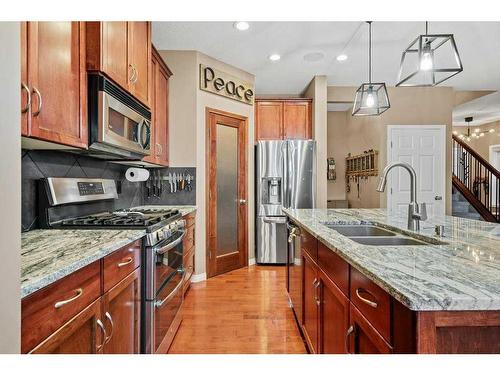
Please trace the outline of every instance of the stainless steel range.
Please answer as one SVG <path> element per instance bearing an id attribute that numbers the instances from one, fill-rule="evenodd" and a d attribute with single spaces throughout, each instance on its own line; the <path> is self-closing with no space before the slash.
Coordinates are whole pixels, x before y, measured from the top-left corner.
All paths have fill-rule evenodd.
<path id="1" fill-rule="evenodd" d="M 143 242 L 141 282 L 141 353 L 155 353 L 171 329 L 175 330 L 174 325 L 179 323 L 176 317 L 182 303 L 182 286 L 184 279 L 183 256 L 183 244 L 185 222 L 178 210 L 147 208 L 135 208 L 120 210 L 101 210 L 108 207 L 113 207 L 113 200 L 118 197 L 115 181 L 104 179 L 70 178 L 47 178 L 40 181 L 39 211 L 41 226 L 45 228 L 70 229 L 145 229 L 146 236 Z"/>

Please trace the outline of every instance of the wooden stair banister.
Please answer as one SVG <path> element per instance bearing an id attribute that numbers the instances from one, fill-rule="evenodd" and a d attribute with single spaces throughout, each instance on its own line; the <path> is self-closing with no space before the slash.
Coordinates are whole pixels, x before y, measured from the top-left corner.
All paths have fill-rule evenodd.
<path id="1" fill-rule="evenodd" d="M 500 172 L 467 144 L 455 135 L 453 135 L 453 152 L 452 156 L 453 162 L 452 177 L 453 186 L 458 190 L 486 221 L 495 222 L 500 222 Z"/>

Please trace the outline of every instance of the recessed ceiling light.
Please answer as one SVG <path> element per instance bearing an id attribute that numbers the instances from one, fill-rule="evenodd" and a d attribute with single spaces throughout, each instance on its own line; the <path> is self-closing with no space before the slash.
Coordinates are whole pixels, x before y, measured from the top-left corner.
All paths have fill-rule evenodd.
<path id="1" fill-rule="evenodd" d="M 272 61 L 276 61 L 280 60 L 281 56 L 278 54 L 271 54 L 269 57 L 270 60 Z"/>
<path id="2" fill-rule="evenodd" d="M 248 22 L 244 21 L 237 21 L 239 22 L 235 22 L 233 26 L 238 30 L 243 31 L 248 30 L 250 26 Z"/>
<path id="3" fill-rule="evenodd" d="M 342 62 L 347 60 L 348 58 L 349 57 L 345 54 L 341 54 L 336 57 L 337 61 Z"/>

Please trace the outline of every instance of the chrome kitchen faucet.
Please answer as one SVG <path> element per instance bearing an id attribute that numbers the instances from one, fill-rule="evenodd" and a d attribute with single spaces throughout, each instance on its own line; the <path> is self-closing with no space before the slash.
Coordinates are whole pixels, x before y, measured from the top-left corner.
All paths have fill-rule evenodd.
<path id="1" fill-rule="evenodd" d="M 380 178 L 377 190 L 379 192 L 384 192 L 387 181 L 387 176 L 390 170 L 396 167 L 401 167 L 407 170 L 410 176 L 410 202 L 408 208 L 408 230 L 419 231 L 420 229 L 420 221 L 427 219 L 426 203 L 418 204 L 417 201 L 417 177 L 415 171 L 411 165 L 405 162 L 393 162 L 385 167 Z"/>

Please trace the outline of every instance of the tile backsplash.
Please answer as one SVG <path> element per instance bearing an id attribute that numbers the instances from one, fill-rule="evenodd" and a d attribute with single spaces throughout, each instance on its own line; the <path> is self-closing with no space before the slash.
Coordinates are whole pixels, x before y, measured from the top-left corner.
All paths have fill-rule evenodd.
<path id="1" fill-rule="evenodd" d="M 26 231 L 39 228 L 38 213 L 38 180 L 45 177 L 79 177 L 112 179 L 121 183 L 121 191 L 118 199 L 95 204 L 92 209 L 105 211 L 147 204 L 170 205 L 196 205 L 196 181 L 192 182 L 192 191 L 183 191 L 175 193 L 169 193 L 168 182 L 163 180 L 164 191 L 161 197 L 147 196 L 145 183 L 131 183 L 125 179 L 125 172 L 128 166 L 118 164 L 84 155 L 80 155 L 61 151 L 54 151 L 22 150 L 22 230 Z M 196 168 L 161 168 L 161 174 L 165 176 L 169 173 L 188 173 L 195 177 Z M 63 207 L 58 208 L 58 213 L 62 218 L 66 215 L 72 216 L 75 211 L 75 206 Z M 159 169 L 150 169 L 154 171 Z"/>

